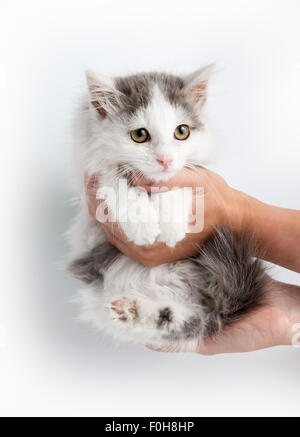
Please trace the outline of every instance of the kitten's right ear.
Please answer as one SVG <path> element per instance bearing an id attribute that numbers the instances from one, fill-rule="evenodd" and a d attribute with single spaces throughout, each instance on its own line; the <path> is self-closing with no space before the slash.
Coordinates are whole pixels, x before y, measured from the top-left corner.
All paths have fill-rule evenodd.
<path id="1" fill-rule="evenodd" d="M 86 70 L 86 76 L 90 97 L 90 102 L 96 109 L 102 117 L 106 117 L 107 114 L 111 114 L 115 112 L 118 108 L 118 97 L 120 93 L 115 87 L 113 78 L 111 78 L 99 75 L 90 70 Z"/>

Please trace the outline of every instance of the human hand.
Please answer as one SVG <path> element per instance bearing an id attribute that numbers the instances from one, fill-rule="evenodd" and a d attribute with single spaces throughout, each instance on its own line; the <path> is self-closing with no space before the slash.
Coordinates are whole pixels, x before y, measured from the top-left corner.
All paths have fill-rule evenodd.
<path id="1" fill-rule="evenodd" d="M 263 305 L 252 313 L 249 314 L 239 321 L 228 327 L 214 337 L 211 337 L 197 341 L 193 347 L 190 342 L 179 346 L 172 344 L 165 346 L 161 348 L 154 345 L 145 345 L 152 350 L 163 352 L 185 352 L 198 353 L 204 355 L 211 355 L 225 353 L 232 353 L 247 352 L 282 345 L 292 345 L 295 338 L 299 336 L 294 328 L 298 326 L 298 334 L 300 330 L 300 287 L 273 281 L 270 286 L 270 292 L 267 296 Z"/>
<path id="2" fill-rule="evenodd" d="M 153 266 L 186 258 L 193 255 L 197 252 L 197 246 L 203 244 L 210 236 L 213 232 L 215 227 L 227 223 L 233 230 L 238 232 L 243 223 L 243 209 L 240 205 L 243 195 L 235 190 L 228 186 L 224 179 L 215 173 L 204 168 L 200 167 L 194 169 L 184 169 L 167 182 L 154 185 L 159 188 L 164 187 L 168 189 L 175 187 L 181 188 L 186 187 L 204 187 L 204 226 L 201 232 L 191 233 L 187 234 L 185 239 L 176 245 L 176 247 L 171 249 L 164 243 L 156 243 L 150 246 L 137 246 L 129 242 L 117 223 L 109 222 L 101 223 L 104 230 L 110 243 L 115 246 L 126 255 L 148 266 Z M 95 177 L 91 177 L 89 181 L 86 181 L 86 188 L 90 215 L 96 218 L 97 205 L 101 202 L 96 199 L 95 193 L 97 185 L 97 181 Z M 136 179 L 133 175 L 132 184 L 141 187 L 150 192 L 152 187 L 147 181 L 140 178 Z M 194 196 L 193 214 L 196 208 L 196 197 Z"/>
<path id="3" fill-rule="evenodd" d="M 156 243 L 151 246 L 136 246 L 128 241 L 116 223 L 104 223 L 103 228 L 110 242 L 125 254 L 148 266 L 152 266 L 185 258 L 192 255 L 196 252 L 196 245 L 202 245 L 211 234 L 215 226 L 226 223 L 237 233 L 244 231 L 255 232 L 259 237 L 257 241 L 264 247 L 268 247 L 265 259 L 300 272 L 299 253 L 299 211 L 289 210 L 268 205 L 235 190 L 228 186 L 222 178 L 216 174 L 203 168 L 198 168 L 194 170 L 183 170 L 173 179 L 162 185 L 168 187 L 203 186 L 205 195 L 204 222 L 204 230 L 198 234 L 190 234 L 172 250 L 163 243 Z M 194 348 L 190 350 L 190 344 L 186 343 L 185 349 L 179 349 L 171 345 L 159 350 L 152 345 L 147 346 L 155 350 L 174 352 L 191 352 L 209 355 L 223 353 L 245 352 L 280 345 L 290 345 L 295 334 L 292 328 L 300 323 L 300 287 L 280 283 L 273 281 L 269 292 L 263 305 L 239 321 L 227 327 L 215 337 L 199 340 Z M 98 203 L 95 193 L 97 182 L 96 178 L 92 178 L 86 184 L 90 214 L 95 218 Z M 149 191 L 151 186 L 141 180 L 137 181 L 133 180 L 133 184 L 142 186 Z"/>

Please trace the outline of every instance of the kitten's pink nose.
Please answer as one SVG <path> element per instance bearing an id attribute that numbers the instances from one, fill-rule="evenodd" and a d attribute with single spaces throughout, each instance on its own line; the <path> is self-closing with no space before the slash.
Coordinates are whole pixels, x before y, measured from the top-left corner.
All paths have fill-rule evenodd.
<path id="1" fill-rule="evenodd" d="M 169 156 L 159 156 L 158 155 L 157 162 L 163 166 L 165 170 L 166 170 L 173 161 L 173 158 Z"/>

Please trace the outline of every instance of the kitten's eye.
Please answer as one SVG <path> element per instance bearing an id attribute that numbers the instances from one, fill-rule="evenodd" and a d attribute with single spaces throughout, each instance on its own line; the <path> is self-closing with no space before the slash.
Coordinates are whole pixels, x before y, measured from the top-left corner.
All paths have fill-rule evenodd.
<path id="1" fill-rule="evenodd" d="M 184 125 L 181 125 L 177 126 L 174 132 L 174 135 L 176 139 L 180 140 L 184 140 L 188 138 L 190 134 L 190 130 L 188 125 L 182 124 Z"/>
<path id="2" fill-rule="evenodd" d="M 148 131 L 144 128 L 140 128 L 130 132 L 130 133 L 132 140 L 138 143 L 143 143 L 148 140 L 150 136 L 149 135 Z"/>

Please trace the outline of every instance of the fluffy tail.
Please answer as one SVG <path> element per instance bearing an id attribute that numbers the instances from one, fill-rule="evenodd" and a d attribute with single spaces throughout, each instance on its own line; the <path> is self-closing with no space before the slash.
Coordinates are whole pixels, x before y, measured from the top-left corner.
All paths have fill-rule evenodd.
<path id="1" fill-rule="evenodd" d="M 253 235 L 245 235 L 238 238 L 234 236 L 230 230 L 226 227 L 222 227 L 217 229 L 215 234 L 205 245 L 200 251 L 199 255 L 193 259 L 200 271 L 197 287 L 198 295 L 207 315 L 207 319 L 205 325 L 205 335 L 212 335 L 227 325 L 239 319 L 245 314 L 255 309 L 261 304 L 266 291 L 269 278 L 266 274 L 263 262 L 259 259 L 253 257 L 258 254 L 255 248 Z"/>

